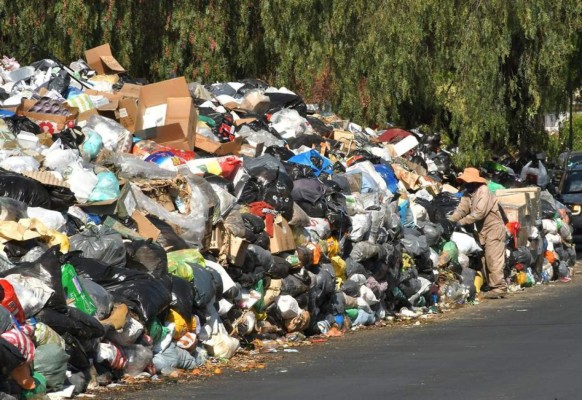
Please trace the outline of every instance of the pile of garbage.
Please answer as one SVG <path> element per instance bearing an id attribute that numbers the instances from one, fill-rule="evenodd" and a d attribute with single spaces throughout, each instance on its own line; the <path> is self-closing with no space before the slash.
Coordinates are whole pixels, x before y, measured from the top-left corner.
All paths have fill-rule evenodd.
<path id="1" fill-rule="evenodd" d="M 321 110 L 285 88 L 275 88 L 259 80 L 201 85 L 181 78 L 145 85 L 130 78 L 105 45 L 86 51 L 86 59 L 66 65 L 46 59 L 24 67 L 5 57 L 1 62 L 0 103 L 0 391 L 20 398 L 53 391 L 66 398 L 86 391 L 90 384 L 105 386 L 129 376 L 151 377 L 196 368 L 210 359 L 230 359 L 241 346 L 251 347 L 254 340 L 335 334 L 397 316 L 413 317 L 438 311 L 445 303 L 475 303 L 483 284 L 482 250 L 472 232 L 458 228 L 447 219 L 461 199 L 450 152 L 441 148 L 439 135 L 396 129 L 372 130 L 344 120 L 327 110 Z M 567 210 L 537 181 L 546 171 L 527 164 L 524 178 L 501 164 L 488 165 L 490 178 L 505 177 L 489 183 L 508 217 L 506 278 L 512 290 L 558 279 L 567 280 L 576 259 Z"/>

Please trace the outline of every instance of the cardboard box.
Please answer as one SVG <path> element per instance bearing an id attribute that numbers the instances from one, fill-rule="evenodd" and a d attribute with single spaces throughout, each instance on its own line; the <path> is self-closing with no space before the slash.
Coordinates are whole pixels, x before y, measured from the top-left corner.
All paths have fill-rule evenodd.
<path id="1" fill-rule="evenodd" d="M 151 133 L 155 135 L 153 138 L 157 143 L 167 145 L 169 134 L 172 142 L 182 142 L 181 147 L 170 146 L 185 150 L 191 150 L 194 148 L 196 133 L 197 112 L 192 101 L 185 78 L 181 77 L 152 84 L 141 87 L 139 98 L 139 104 L 135 124 L 135 131 L 140 131 L 144 130 L 144 114 L 148 108 L 166 104 L 167 106 L 164 125 L 149 129 L 155 129 Z"/>
<path id="2" fill-rule="evenodd" d="M 229 262 L 236 266 L 242 267 L 246 259 L 248 248 L 249 243 L 245 239 L 230 235 L 229 246 L 227 257 Z"/>
<path id="3" fill-rule="evenodd" d="M 66 116 L 33 112 L 29 111 L 37 102 L 37 100 L 26 99 L 22 99 L 21 105 L 17 109 L 16 113 L 20 116 L 24 116 L 34 121 L 38 124 L 45 122 L 50 124 L 54 132 L 58 132 L 65 128 L 66 124 L 70 121 L 76 121 L 79 114 L 79 108 L 71 107 L 66 104 L 62 105 L 70 112 L 70 116 Z"/>
<path id="4" fill-rule="evenodd" d="M 292 231 L 286 220 L 279 214 L 275 219 L 273 226 L 273 236 L 270 240 L 270 249 L 272 253 L 278 253 L 286 251 L 291 251 L 296 249 L 296 246 Z"/>
<path id="5" fill-rule="evenodd" d="M 249 242 L 242 238 L 237 237 L 231 234 L 228 234 L 222 224 L 217 224 L 212 231 L 210 243 L 208 249 L 216 253 L 223 251 L 226 252 L 220 255 L 225 256 L 228 262 L 236 266 L 243 266 L 246 258 Z"/>
<path id="6" fill-rule="evenodd" d="M 131 84 L 125 83 L 118 93 L 124 97 L 128 98 L 139 99 L 139 98 L 141 91 L 142 85 Z"/>
<path id="7" fill-rule="evenodd" d="M 508 195 L 512 195 L 524 193 L 528 196 L 528 215 L 537 220 L 541 219 L 541 189 L 538 187 L 527 187 L 525 188 L 521 188 L 501 189 L 496 191 L 496 197 L 504 197 Z"/>
<path id="8" fill-rule="evenodd" d="M 500 205 L 505 213 L 509 222 L 516 222 L 520 223 L 523 227 L 527 227 L 526 213 L 527 205 L 521 205 L 506 203 L 501 203 Z"/>
<path id="9" fill-rule="evenodd" d="M 333 139 L 341 143 L 341 150 L 345 152 L 350 152 L 355 150 L 357 146 L 357 142 L 355 140 L 355 135 L 351 132 L 340 130 L 333 130 Z"/>
<path id="10" fill-rule="evenodd" d="M 81 114 L 78 119 L 82 121 L 87 119 L 93 114 L 97 113 L 108 118 L 116 120 L 118 122 L 132 133 L 135 131 L 135 122 L 137 117 L 138 109 L 136 100 L 132 98 L 125 98 L 122 93 L 117 93 L 115 94 L 88 89 L 84 92 L 91 96 L 101 96 L 109 100 L 109 103 L 96 108 L 96 110 L 90 110 Z"/>
<path id="11" fill-rule="evenodd" d="M 218 156 L 222 156 L 231 154 L 235 155 L 239 154 L 242 144 L 243 138 L 235 138 L 235 140 L 227 143 L 220 143 L 212 140 L 204 136 L 200 136 L 196 136 L 195 147 L 208 153 L 213 154 Z"/>
<path id="12" fill-rule="evenodd" d="M 85 57 L 88 65 L 100 75 L 109 74 L 124 73 L 125 70 L 114 57 L 109 44 L 104 44 L 102 45 L 85 51 Z"/>

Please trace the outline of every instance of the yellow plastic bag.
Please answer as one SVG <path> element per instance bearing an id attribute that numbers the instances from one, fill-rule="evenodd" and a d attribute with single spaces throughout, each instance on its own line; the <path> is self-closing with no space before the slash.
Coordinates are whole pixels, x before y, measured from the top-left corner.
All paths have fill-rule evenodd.
<path id="1" fill-rule="evenodd" d="M 181 315 L 172 309 L 170 309 L 166 322 L 170 323 L 174 323 L 175 327 L 173 338 L 176 340 L 178 340 L 183 337 L 186 333 L 190 332 L 195 331 L 196 327 L 196 323 L 194 317 L 189 325 Z"/>
<path id="2" fill-rule="evenodd" d="M 346 262 L 340 257 L 336 256 L 331 258 L 331 262 L 333 266 L 335 271 L 336 277 L 345 280 L 346 278 L 345 274 L 347 266 Z"/>

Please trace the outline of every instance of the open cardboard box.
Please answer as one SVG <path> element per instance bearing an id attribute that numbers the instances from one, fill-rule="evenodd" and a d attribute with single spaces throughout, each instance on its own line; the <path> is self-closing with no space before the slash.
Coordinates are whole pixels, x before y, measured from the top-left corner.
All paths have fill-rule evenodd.
<path id="1" fill-rule="evenodd" d="M 96 108 L 98 114 L 115 120 L 131 132 L 135 132 L 135 123 L 137 116 L 138 109 L 136 101 L 134 98 L 127 98 L 120 92 L 115 94 L 88 89 L 84 92 L 91 96 L 101 96 L 109 100 L 109 103 Z M 90 110 L 80 115 L 79 120 L 85 120 L 95 113 L 94 110 Z"/>
<path id="2" fill-rule="evenodd" d="M 237 138 L 233 141 L 225 143 L 221 143 L 210 139 L 201 135 L 197 135 L 195 143 L 195 147 L 208 153 L 213 154 L 218 156 L 222 156 L 232 154 L 237 155 L 240 151 L 243 140 L 243 138 Z"/>
<path id="3" fill-rule="evenodd" d="M 243 266 L 246 258 L 249 242 L 242 238 L 240 238 L 226 232 L 225 227 L 221 224 L 217 224 L 212 231 L 212 235 L 210 241 L 209 250 L 218 253 L 224 250 L 226 251 L 226 260 L 236 266 Z M 226 248 L 222 248 L 226 246 Z"/>
<path id="4" fill-rule="evenodd" d="M 70 121 L 76 121 L 79 114 L 79 108 L 71 107 L 66 104 L 62 105 L 70 112 L 70 116 L 66 116 L 42 113 L 28 111 L 37 103 L 37 100 L 27 99 L 22 99 L 20 106 L 16 110 L 17 115 L 26 117 L 34 121 L 39 124 L 45 122 L 51 125 L 54 132 L 58 132 L 65 128 L 66 124 Z"/>
<path id="5" fill-rule="evenodd" d="M 150 128 L 148 134 L 149 138 L 160 144 L 184 150 L 193 150 L 195 142 L 196 130 L 197 112 L 192 100 L 185 78 L 182 77 L 164 81 L 141 87 L 139 98 L 139 103 L 135 126 L 136 136 L 141 137 L 137 132 L 144 131 L 144 117 L 145 113 L 148 108 L 158 106 L 163 104 L 167 105 L 164 125 Z M 171 146 L 169 142 L 173 143 Z"/>
<path id="6" fill-rule="evenodd" d="M 100 75 L 109 74 L 124 73 L 125 70 L 114 57 L 109 44 L 105 44 L 85 51 L 85 57 L 88 65 Z"/>

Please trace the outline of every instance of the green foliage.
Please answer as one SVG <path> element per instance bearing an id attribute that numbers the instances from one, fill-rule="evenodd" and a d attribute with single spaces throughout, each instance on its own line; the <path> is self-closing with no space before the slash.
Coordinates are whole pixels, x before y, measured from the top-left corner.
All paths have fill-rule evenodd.
<path id="1" fill-rule="evenodd" d="M 460 148 L 459 165 L 480 162 L 501 151 L 537 147 L 548 140 L 540 126 L 541 114 L 564 109 L 568 91 L 582 84 L 582 2 L 578 0 L 489 0 L 485 1 L 399 0 L 134 0 L 42 0 L 27 2 L 0 0 L 0 50 L 26 63 L 44 56 L 32 48 L 34 42 L 66 62 L 82 57 L 85 49 L 109 41 L 117 58 L 133 75 L 158 80 L 184 74 L 187 79 L 205 82 L 257 77 L 299 92 L 310 102 L 330 101 L 336 113 L 360 123 L 383 127 L 387 121 L 408 128 L 425 125 L 445 133 L 451 144 Z"/>
<path id="2" fill-rule="evenodd" d="M 572 150 L 577 151 L 582 151 L 582 113 L 574 113 L 573 118 L 572 130 L 573 134 L 573 146 Z M 560 130 L 560 136 L 564 145 L 563 147 L 566 148 L 569 142 L 569 133 L 570 135 L 569 126 L 569 119 L 564 121 Z"/>

